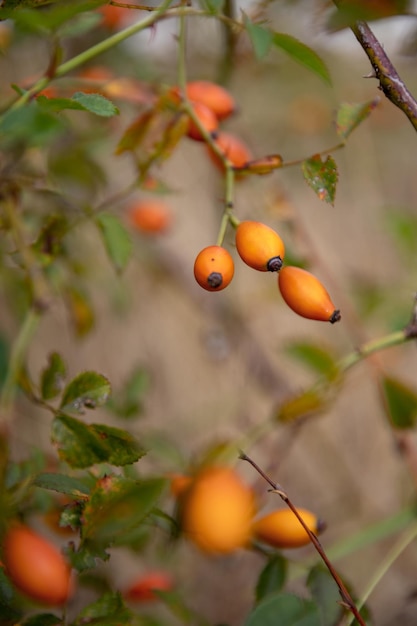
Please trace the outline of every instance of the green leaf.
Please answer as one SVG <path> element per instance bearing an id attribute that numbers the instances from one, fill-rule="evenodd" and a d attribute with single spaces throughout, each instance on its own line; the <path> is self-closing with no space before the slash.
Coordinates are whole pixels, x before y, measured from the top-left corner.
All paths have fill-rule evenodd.
<path id="1" fill-rule="evenodd" d="M 294 422 L 299 419 L 313 416 L 318 414 L 324 410 L 327 406 L 327 401 L 323 394 L 318 391 L 310 389 L 280 404 L 276 414 L 277 421 L 289 423 L 290 422 Z"/>
<path id="2" fill-rule="evenodd" d="M 116 466 L 122 466 L 134 463 L 147 453 L 142 446 L 141 447 L 132 435 L 126 431 L 117 428 L 99 424 L 93 424 L 89 427 L 100 439 L 105 441 L 109 450 L 109 455 L 106 461 Z"/>
<path id="3" fill-rule="evenodd" d="M 72 467 L 76 468 L 89 467 L 97 463 L 107 462 L 117 466 L 122 466 L 136 462 L 144 455 L 145 451 L 133 437 L 130 433 L 120 429 L 100 424 L 94 424 L 88 425 L 76 419 L 66 415 L 57 415 L 52 424 L 52 442 L 57 445 L 60 458 L 65 461 Z"/>
<path id="4" fill-rule="evenodd" d="M 279 626 L 310 626 L 321 626 L 320 614 L 317 607 L 313 602 L 288 593 L 267 596 L 263 601 L 259 603 L 244 622 L 244 626 Z"/>
<path id="5" fill-rule="evenodd" d="M 106 592 L 100 598 L 80 611 L 74 623 L 75 626 L 83 626 L 86 624 L 93 626 L 117 626 L 117 624 L 128 624 L 133 615 L 132 613 L 124 604 L 120 593 Z"/>
<path id="6" fill-rule="evenodd" d="M 340 604 L 340 596 L 338 588 L 333 578 L 330 574 L 327 568 L 319 563 L 310 570 L 307 580 L 307 585 L 311 592 L 313 598 L 317 604 L 321 615 L 321 623 L 324 625 L 329 624 L 339 624 L 344 612 Z"/>
<path id="7" fill-rule="evenodd" d="M 61 214 L 53 214 L 46 217 L 36 240 L 32 245 L 32 249 L 36 252 L 38 258 L 43 267 L 47 267 L 60 255 L 65 255 L 65 250 L 63 241 L 69 230 L 69 225 L 67 217 Z M 55 193 L 53 201 L 57 203 L 63 200 L 59 193 Z"/>
<path id="8" fill-rule="evenodd" d="M 63 620 L 59 617 L 53 614 L 49 613 L 43 613 L 41 614 L 37 614 L 30 617 L 22 622 L 20 622 L 21 626 L 55 626 L 63 624 Z"/>
<path id="9" fill-rule="evenodd" d="M 102 236 L 107 253 L 117 272 L 122 272 L 125 268 L 131 256 L 133 249 L 132 241 L 129 233 L 118 218 L 108 213 L 102 212 L 96 218 L 96 222 Z"/>
<path id="10" fill-rule="evenodd" d="M 380 102 L 380 98 L 377 97 L 373 100 L 358 104 L 352 103 L 341 103 L 337 111 L 336 120 L 336 132 L 345 142 L 348 137 L 357 127 L 361 123 L 367 118 Z"/>
<path id="11" fill-rule="evenodd" d="M 298 62 L 324 80 L 327 84 L 331 85 L 331 78 L 328 68 L 316 52 L 295 38 L 285 33 L 273 33 L 273 38 L 272 43 L 284 51 L 294 60 Z"/>
<path id="12" fill-rule="evenodd" d="M 287 574 L 287 561 L 281 554 L 276 554 L 269 558 L 258 579 L 256 587 L 256 598 L 257 602 L 264 599 L 268 594 L 280 592 L 285 583 Z"/>
<path id="13" fill-rule="evenodd" d="M 63 388 L 66 375 L 66 366 L 61 356 L 56 351 L 55 353 L 50 354 L 48 360 L 48 366 L 42 371 L 41 378 L 41 395 L 44 400 L 51 400 L 60 394 Z"/>
<path id="14" fill-rule="evenodd" d="M 41 10 L 32 7 L 36 4 L 36 0 L 5 0 L 2 5 L 3 9 L 0 9 L 0 18 L 9 18 L 14 20 L 16 24 L 21 30 L 43 34 L 54 31 L 61 26 L 80 13 L 92 10 L 103 4 L 103 0 L 71 0 L 71 2 L 57 2 L 55 6 L 47 7 Z"/>
<path id="15" fill-rule="evenodd" d="M 17 109 L 10 110 L 4 114 L 0 121 L 0 144 L 7 148 L 16 144 L 22 144 L 26 146 L 36 147 L 39 146 L 44 147 L 62 131 L 66 128 L 63 120 L 41 109 L 36 102 L 32 102 L 25 106 Z"/>
<path id="16" fill-rule="evenodd" d="M 75 544 L 71 542 L 64 550 L 65 553 L 72 567 L 79 572 L 83 572 L 89 569 L 96 569 L 98 560 L 105 562 L 109 560 L 110 556 L 102 546 L 91 541 L 86 540 L 81 542 L 77 549 L 75 549 Z"/>
<path id="17" fill-rule="evenodd" d="M 391 377 L 384 377 L 381 382 L 383 394 L 384 405 L 388 416 L 393 426 L 397 428 L 404 429 L 415 427 L 417 416 L 417 394 L 409 387 L 400 381 Z"/>
<path id="18" fill-rule="evenodd" d="M 33 481 L 34 485 L 41 488 L 51 490 L 78 498 L 85 498 L 89 496 L 90 491 L 87 485 L 86 485 L 80 480 L 70 476 L 57 473 L 41 473 Z"/>
<path id="19" fill-rule="evenodd" d="M 105 404 L 111 393 L 111 386 L 109 380 L 104 376 L 93 371 L 89 371 L 80 374 L 69 383 L 64 391 L 62 400 L 60 406 L 63 412 L 73 412 L 82 414 L 85 408 L 94 409 Z"/>
<path id="20" fill-rule="evenodd" d="M 64 110 L 73 110 L 86 111 L 85 107 L 80 103 L 70 98 L 65 98 L 61 97 L 57 98 L 51 98 L 41 95 L 37 96 L 37 102 L 40 108 L 51 113 L 58 113 Z"/>
<path id="21" fill-rule="evenodd" d="M 92 490 L 90 498 L 85 507 L 83 515 L 83 540 L 87 539 L 107 545 L 118 538 L 123 538 L 124 533 L 140 525 L 155 505 L 167 484 L 167 479 L 153 478 L 140 481 L 125 478 L 120 476 L 113 475 L 104 477 L 97 481 L 96 487 Z"/>
<path id="22" fill-rule="evenodd" d="M 87 293 L 82 290 L 71 285 L 69 285 L 66 290 L 65 295 L 65 300 L 70 319 L 75 333 L 79 337 L 84 337 L 91 331 L 95 323 L 95 314 Z"/>
<path id="23" fill-rule="evenodd" d="M 293 358 L 305 365 L 315 373 L 320 375 L 324 375 L 330 381 L 334 379 L 338 374 L 338 370 L 336 362 L 329 351 L 314 343 L 310 342 L 306 342 L 294 341 L 285 348 L 286 353 Z"/>
<path id="24" fill-rule="evenodd" d="M 338 179 L 338 172 L 336 163 L 332 156 L 328 155 L 324 162 L 319 154 L 314 156 L 302 162 L 302 168 L 303 174 L 306 181 L 316 194 L 320 200 L 325 201 L 333 205 L 335 199 L 336 187 Z"/>
<path id="25" fill-rule="evenodd" d="M 257 23 L 254 23 L 243 11 L 244 25 L 251 41 L 256 58 L 260 60 L 266 56 L 272 46 L 273 40 L 273 34 L 270 29 L 264 27 Z"/>
<path id="26" fill-rule="evenodd" d="M 71 99 L 77 103 L 81 104 L 84 109 L 96 115 L 104 117 L 111 117 L 119 114 L 119 109 L 109 100 L 100 94 L 94 93 L 88 93 L 78 92 L 73 95 Z"/>
<path id="27" fill-rule="evenodd" d="M 89 426 L 78 420 L 69 416 L 63 415 L 59 415 L 52 421 L 51 436 L 52 443 L 57 446 L 60 458 L 74 468 L 82 468 L 89 467 L 97 463 L 106 462 L 110 452 L 107 447 L 106 442 L 101 440 L 91 429 Z"/>

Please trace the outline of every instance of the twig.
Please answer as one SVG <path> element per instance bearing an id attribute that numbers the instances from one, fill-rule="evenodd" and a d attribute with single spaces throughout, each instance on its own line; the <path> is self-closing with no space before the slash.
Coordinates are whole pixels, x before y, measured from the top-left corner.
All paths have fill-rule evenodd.
<path id="1" fill-rule="evenodd" d="M 413 126 L 417 131 L 417 102 L 404 83 L 390 60 L 383 47 L 374 34 L 366 22 L 359 21 L 351 26 L 351 30 L 367 55 L 373 68 L 375 76 L 379 81 L 379 87 L 387 98 L 405 114 Z M 339 2 L 335 2 L 336 6 Z"/>
<path id="2" fill-rule="evenodd" d="M 317 537 L 309 528 L 283 488 L 272 480 L 250 457 L 243 452 L 240 452 L 239 458 L 250 463 L 254 468 L 272 488 L 272 492 L 278 494 L 294 514 L 307 533 L 311 541 L 325 564 L 338 587 L 340 595 L 342 599 L 342 603 L 353 615 L 361 626 L 366 626 L 366 625 L 355 604 L 341 578 L 327 557 L 321 544 Z"/>

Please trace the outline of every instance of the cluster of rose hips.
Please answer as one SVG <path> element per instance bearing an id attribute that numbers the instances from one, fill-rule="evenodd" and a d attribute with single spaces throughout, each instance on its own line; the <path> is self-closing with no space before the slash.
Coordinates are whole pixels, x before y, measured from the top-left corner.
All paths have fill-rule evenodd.
<path id="1" fill-rule="evenodd" d="M 297 548 L 307 545 L 310 541 L 309 535 L 291 510 L 287 508 L 280 508 L 259 516 L 256 497 L 252 488 L 244 482 L 239 474 L 233 468 L 223 465 L 211 465 L 201 469 L 193 476 L 176 475 L 171 478 L 171 491 L 178 501 L 179 523 L 184 536 L 204 552 L 212 555 L 221 554 L 229 554 L 241 548 L 250 548 L 253 544 L 262 543 L 278 549 L 288 549 Z M 297 508 L 298 512 L 311 532 L 317 535 L 325 530 L 325 524 L 312 512 L 303 508 Z"/>
<path id="2" fill-rule="evenodd" d="M 335 323 L 341 319 L 340 311 L 336 309 L 327 291 L 320 281 L 311 273 L 301 268 L 293 266 L 283 266 L 285 251 L 284 243 L 278 233 L 268 226 L 260 222 L 248 220 L 237 224 L 235 242 L 237 251 L 242 260 L 253 269 L 264 272 L 278 272 L 278 285 L 282 296 L 287 305 L 300 316 L 310 319 Z M 194 267 L 194 275 L 199 285 L 209 291 L 220 291 L 229 285 L 234 275 L 234 262 L 232 256 L 224 247 L 217 245 L 211 245 L 200 251 L 195 260 Z"/>
<path id="3" fill-rule="evenodd" d="M 319 280 L 309 272 L 300 268 L 289 266 L 283 267 L 285 247 L 281 237 L 271 228 L 260 222 L 248 220 L 239 223 L 236 229 L 236 248 L 243 261 L 255 270 L 277 272 L 279 288 L 284 300 L 293 311 L 306 318 L 334 323 L 341 319 L 340 311 L 334 306 L 328 293 Z M 253 159 L 249 149 L 235 136 L 219 130 L 219 122 L 231 115 L 236 109 L 232 96 L 222 87 L 208 81 L 194 81 L 186 85 L 186 95 L 200 124 L 211 137 L 219 151 L 226 157 L 235 169 L 243 168 Z M 234 275 L 234 263 L 230 254 L 223 246 L 213 245 L 205 248 L 198 254 L 194 266 L 194 275 L 199 285 L 209 291 L 220 291 L 229 285 Z M 187 135 L 196 141 L 206 140 L 199 127 L 190 118 Z M 209 144 L 208 147 L 209 155 L 217 166 L 224 169 L 224 165 Z"/>

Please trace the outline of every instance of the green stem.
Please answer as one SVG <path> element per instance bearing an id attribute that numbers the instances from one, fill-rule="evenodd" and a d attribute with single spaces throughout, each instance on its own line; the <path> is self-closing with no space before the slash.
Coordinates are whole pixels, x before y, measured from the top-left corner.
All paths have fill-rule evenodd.
<path id="1" fill-rule="evenodd" d="M 382 578 L 386 574 L 393 564 L 404 551 L 417 537 L 417 523 L 414 523 L 398 541 L 388 553 L 381 563 L 377 571 L 371 579 L 366 589 L 357 605 L 360 610 L 366 602 Z M 353 618 L 349 618 L 345 626 L 350 626 L 353 622 Z"/>
<path id="2" fill-rule="evenodd" d="M 234 188 L 235 174 L 232 164 L 226 164 L 225 175 L 225 207 L 219 229 L 217 240 L 217 245 L 222 247 L 228 224 L 230 223 L 234 224 L 237 218 L 234 217 L 232 213 L 234 204 Z"/>
<path id="3" fill-rule="evenodd" d="M 0 421 L 7 421 L 10 417 L 10 409 L 12 405 L 16 389 L 16 383 L 24 362 L 28 347 L 39 324 L 41 317 L 41 313 L 34 308 L 28 310 L 19 333 L 13 345 L 9 362 L 9 366 L 0 399 Z"/>
<path id="4" fill-rule="evenodd" d="M 133 24 L 102 41 L 57 67 L 53 77 L 43 77 L 36 82 L 34 86 L 18 98 L 11 108 L 14 109 L 19 108 L 28 102 L 33 96 L 46 87 L 53 78 L 58 78 L 73 70 L 96 57 L 97 56 L 106 52 L 125 40 L 155 23 L 158 19 L 168 8 L 173 0 L 163 0 L 160 6 L 154 11 L 141 20 Z"/>
<path id="5" fill-rule="evenodd" d="M 397 331 L 383 337 L 369 341 L 364 344 L 355 351 L 349 354 L 338 362 L 338 368 L 340 371 L 345 372 L 352 367 L 358 362 L 371 355 L 382 350 L 398 345 L 400 345 L 409 339 L 405 330 Z"/>
<path id="6" fill-rule="evenodd" d="M 178 83 L 183 96 L 186 91 L 187 74 L 186 69 L 186 21 L 184 13 L 182 12 L 179 18 L 179 40 L 178 69 Z"/>

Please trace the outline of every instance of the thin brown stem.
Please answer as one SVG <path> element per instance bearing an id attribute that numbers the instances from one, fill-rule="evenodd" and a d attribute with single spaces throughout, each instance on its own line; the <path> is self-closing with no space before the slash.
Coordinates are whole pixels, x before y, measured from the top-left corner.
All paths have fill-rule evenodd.
<path id="1" fill-rule="evenodd" d="M 274 482 L 250 457 L 243 452 L 240 451 L 239 458 L 251 464 L 254 468 L 271 487 L 273 493 L 277 493 L 290 509 L 304 528 L 316 550 L 325 564 L 338 587 L 340 595 L 342 599 L 342 603 L 353 615 L 361 626 L 366 626 L 366 625 L 344 583 L 328 558 L 320 542 L 315 534 L 309 528 L 283 488 L 279 484 Z"/>
<path id="2" fill-rule="evenodd" d="M 369 77 L 375 77 L 379 82 L 379 87 L 387 98 L 389 100 L 405 114 L 413 126 L 417 131 L 417 101 L 408 89 L 395 68 L 378 39 L 377 39 L 367 23 L 363 21 L 358 21 L 350 26 L 353 33 L 368 57 L 373 69 L 373 74 Z M 340 0 L 334 0 L 334 4 L 338 7 Z"/>

